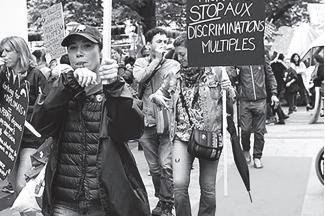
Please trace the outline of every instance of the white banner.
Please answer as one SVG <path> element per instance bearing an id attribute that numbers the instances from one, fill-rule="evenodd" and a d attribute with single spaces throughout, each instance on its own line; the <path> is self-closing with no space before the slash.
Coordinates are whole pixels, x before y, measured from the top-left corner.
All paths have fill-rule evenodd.
<path id="1" fill-rule="evenodd" d="M 52 6 L 46 10 L 42 12 L 43 25 L 44 39 L 43 37 L 46 50 L 46 52 L 50 54 L 52 59 L 60 58 L 62 55 L 66 53 L 66 49 L 60 45 L 65 35 L 64 19 L 63 14 L 62 3 L 59 3 Z"/>

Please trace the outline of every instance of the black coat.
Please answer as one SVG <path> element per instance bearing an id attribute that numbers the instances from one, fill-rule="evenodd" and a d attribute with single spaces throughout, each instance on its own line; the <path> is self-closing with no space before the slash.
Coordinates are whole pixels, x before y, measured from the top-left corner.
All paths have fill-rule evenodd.
<path id="1" fill-rule="evenodd" d="M 277 90 L 279 94 L 284 90 L 285 86 L 284 77 L 284 73 L 286 70 L 286 69 L 285 65 L 281 62 L 277 61 L 278 62 L 273 62 L 271 65 L 272 70 L 277 83 Z"/>
<path id="2" fill-rule="evenodd" d="M 144 216 L 150 215 L 149 205 L 145 188 L 133 157 L 128 147 L 125 142 L 130 139 L 134 139 L 139 138 L 142 134 L 144 126 L 143 115 L 133 100 L 122 79 L 120 79 L 114 83 L 103 87 L 104 95 L 105 93 L 102 118 L 100 123 L 99 144 L 97 158 L 98 178 L 100 194 L 100 203 L 108 216 L 127 216 L 131 215 Z M 54 145 L 47 165 L 45 177 L 45 188 L 43 196 L 43 215 L 53 215 L 53 179 L 56 172 L 59 151 L 60 139 L 64 130 L 64 125 L 68 102 L 73 98 L 81 96 L 85 93 L 74 78 L 72 73 L 62 75 L 58 87 L 52 89 L 50 93 L 42 104 L 35 107 L 35 112 L 33 118 L 33 124 L 39 130 L 43 137 L 53 136 L 56 141 Z"/>
<path id="3" fill-rule="evenodd" d="M 293 80 L 296 80 L 288 87 L 286 87 L 286 93 L 293 94 L 291 93 L 295 93 L 299 90 L 298 79 L 298 75 L 296 71 L 292 68 L 290 68 L 292 67 L 288 68 L 286 72 L 287 74 L 285 79 L 285 83 L 287 83 Z"/>
<path id="4" fill-rule="evenodd" d="M 319 65 L 317 67 L 316 76 L 314 80 L 313 80 L 315 87 L 320 87 L 322 83 L 323 80 L 324 82 L 324 63 L 319 63 Z"/>

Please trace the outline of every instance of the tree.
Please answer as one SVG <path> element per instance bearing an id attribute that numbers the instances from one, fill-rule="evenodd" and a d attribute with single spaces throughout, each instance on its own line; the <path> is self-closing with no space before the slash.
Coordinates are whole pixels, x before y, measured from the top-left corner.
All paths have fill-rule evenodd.
<path id="1" fill-rule="evenodd" d="M 307 3 L 318 3 L 322 0 L 266 0 L 265 3 L 266 16 L 268 20 L 273 20 L 273 22 L 277 27 L 284 26 L 291 26 L 296 24 L 299 22 L 307 22 L 309 19 L 307 8 Z M 186 25 L 185 20 L 186 14 L 185 9 L 187 0 L 161 0 L 155 1 L 156 7 L 156 16 L 146 17 L 153 20 L 155 18 L 158 26 L 164 26 L 177 25 L 179 29 L 184 29 Z M 145 20 L 146 16 L 141 15 L 141 11 L 146 11 L 145 4 L 150 4 L 147 2 L 154 2 L 154 0 L 134 0 L 126 1 L 128 0 L 116 1 L 119 2 L 121 6 L 126 6 L 132 10 L 137 13 L 136 20 L 140 21 Z M 122 16 L 125 15 L 125 11 L 123 11 Z"/>
<path id="2" fill-rule="evenodd" d="M 114 20 L 123 21 L 126 17 L 132 19 L 136 22 L 140 23 L 143 27 L 144 32 L 146 32 L 150 29 L 156 26 L 156 0 L 113 0 L 113 8 L 117 8 L 117 7 L 121 9 L 120 18 L 119 16 L 113 17 L 116 19 Z"/>
<path id="3" fill-rule="evenodd" d="M 113 24 L 117 24 L 123 22 L 126 18 L 142 24 L 143 28 L 145 32 L 149 29 L 157 25 L 169 26 L 174 25 L 181 29 L 185 29 L 185 15 L 186 0 L 113 0 Z M 103 13 L 102 0 L 73 0 L 27 0 L 29 15 L 29 27 L 36 29 L 41 29 L 40 17 L 41 11 L 58 2 L 62 2 L 66 23 L 73 21 L 95 26 L 101 26 Z M 278 27 L 283 25 L 290 26 L 302 21 L 306 22 L 309 18 L 307 10 L 307 3 L 318 3 L 322 0 L 266 0 L 266 15 L 269 20 L 272 19 L 274 24 Z"/>
<path id="4" fill-rule="evenodd" d="M 74 21 L 89 25 L 96 26 L 100 26 L 102 23 L 103 11 L 102 4 L 102 0 L 91 0 L 93 1 L 85 0 L 78 0 L 74 1 L 66 0 L 27 0 L 28 16 L 28 22 L 30 28 L 36 30 L 40 30 L 42 26 L 41 19 L 40 19 L 42 11 L 57 3 L 62 3 L 64 14 L 66 24 L 73 20 Z"/>
<path id="5" fill-rule="evenodd" d="M 307 3 L 318 3 L 321 1 L 319 0 L 266 0 L 266 16 L 269 20 L 273 20 L 273 22 L 277 27 L 284 26 L 291 26 L 296 24 L 299 22 L 307 22 L 309 19 L 309 15 L 307 9 Z"/>
<path id="6" fill-rule="evenodd" d="M 157 11 L 157 15 L 158 25 L 161 26 L 165 26 L 176 25 L 181 29 L 185 29 L 186 25 L 186 1 L 172 0 L 160 0 L 158 4 Z"/>

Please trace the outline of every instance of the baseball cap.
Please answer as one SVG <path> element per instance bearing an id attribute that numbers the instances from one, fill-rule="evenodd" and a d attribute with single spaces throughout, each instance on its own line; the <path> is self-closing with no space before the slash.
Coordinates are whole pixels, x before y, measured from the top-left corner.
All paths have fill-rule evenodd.
<path id="1" fill-rule="evenodd" d="M 61 45 L 66 47 L 67 46 L 71 43 L 71 38 L 72 40 L 73 36 L 78 35 L 83 37 L 89 40 L 94 43 L 99 44 L 100 47 L 102 47 L 102 43 L 103 39 L 102 40 L 102 35 L 97 29 L 97 28 L 90 26 L 80 24 L 69 33 L 63 40 L 61 44 Z"/>

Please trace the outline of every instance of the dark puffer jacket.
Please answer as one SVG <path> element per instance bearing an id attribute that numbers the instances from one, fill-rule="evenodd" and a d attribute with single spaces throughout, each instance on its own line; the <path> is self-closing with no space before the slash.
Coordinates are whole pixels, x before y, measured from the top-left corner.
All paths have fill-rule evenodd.
<path id="1" fill-rule="evenodd" d="M 99 201 L 99 184 L 97 178 L 96 164 L 97 158 L 97 154 L 99 143 L 99 132 L 101 116 L 102 104 L 104 95 L 100 92 L 97 93 L 86 98 L 79 98 L 79 100 L 70 101 L 68 105 L 68 113 L 65 125 L 65 130 L 61 141 L 59 158 L 58 159 L 57 172 L 54 185 L 55 198 L 59 202 L 71 204 L 75 204 L 76 200 L 85 199 L 94 203 Z M 80 103 L 80 100 L 86 100 L 84 103 Z M 75 113 L 81 113 L 79 115 Z"/>
<path id="2" fill-rule="evenodd" d="M 98 89 L 93 89 L 86 94 L 76 81 L 71 72 L 62 75 L 59 85 L 53 89 L 42 104 L 35 107 L 35 112 L 33 118 L 33 124 L 41 133 L 44 138 L 52 136 L 55 140 L 46 170 L 45 179 L 45 188 L 43 196 L 43 215 L 53 215 L 54 198 L 68 202 L 72 200 L 78 201 L 87 199 L 91 204 L 97 203 L 102 206 L 108 216 L 127 216 L 131 215 L 144 216 L 150 215 L 147 194 L 133 157 L 125 141 L 138 138 L 143 134 L 143 116 L 125 86 L 123 79 L 119 78 L 116 82 L 103 87 L 104 96 L 101 103 L 98 95 L 102 95 Z M 65 176 L 72 176 L 74 177 L 64 182 Z M 55 197 L 53 191 L 57 192 Z M 87 170 L 77 170 L 81 168 Z"/>

